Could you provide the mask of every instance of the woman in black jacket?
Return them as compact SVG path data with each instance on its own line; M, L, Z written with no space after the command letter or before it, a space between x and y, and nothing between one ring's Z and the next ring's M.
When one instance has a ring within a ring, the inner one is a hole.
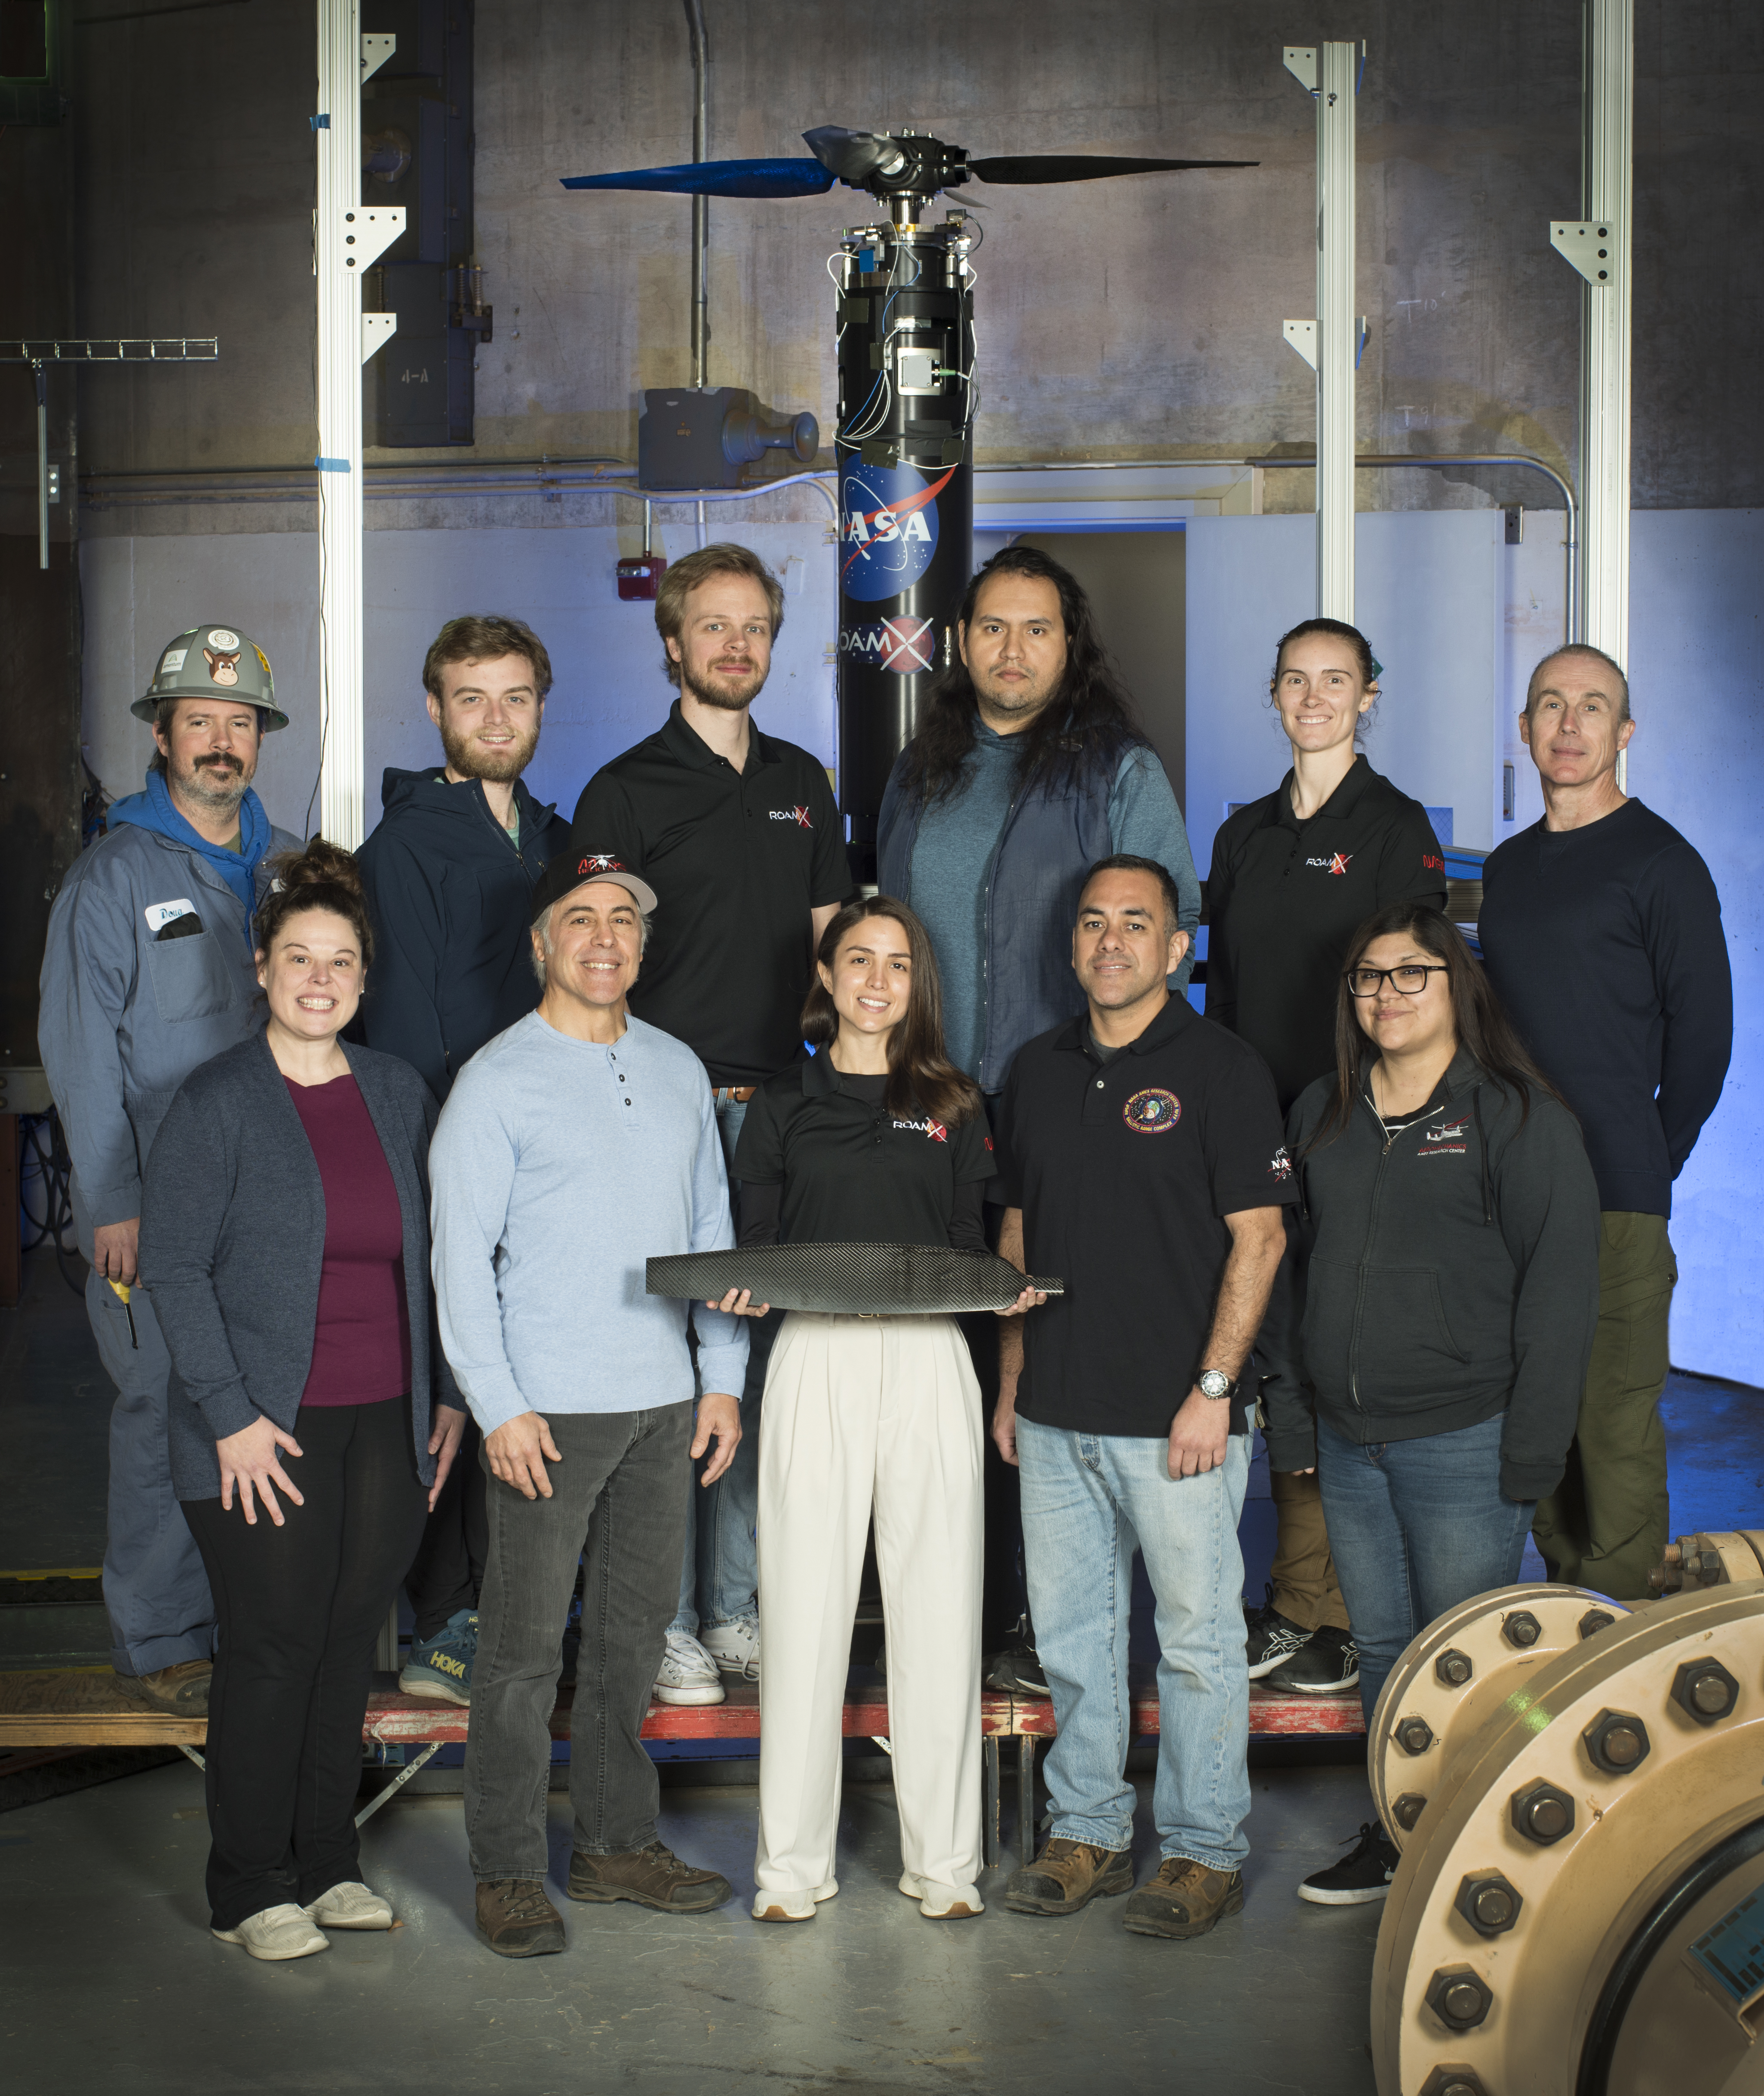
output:
M1308 1087L1288 1117L1288 1145L1301 1177L1296 1286L1270 1324L1273 1374L1263 1387L1271 1469L1316 1474L1360 1661L1360 1692L1369 1724L1385 1678L1405 1647L1430 1622L1461 1600L1517 1580L1535 1502L1561 1477L1597 1316L1598 1195L1576 1122L1525 1053L1462 937L1437 910L1400 902L1370 917L1352 941L1340 985L1336 1024L1337 1072ZM1366 1826L1353 1855L1300 1889L1307 1899L1341 1904L1383 1896L1396 1853L1376 1826Z
M435 1338L429 1279L428 1143L438 1110L424 1081L406 1063L339 1040L357 1008L371 941L359 879L350 855L319 839L278 862L277 884L257 914L258 972L269 1007L266 1030L196 1069L174 1097L145 1172L139 1268L171 1353L170 1453L174 1487L208 1571L220 1640L210 1699L205 1781L212 1845L206 1876L213 1934L262 1959L293 1959L330 1947L321 1928L387 1929L393 1910L360 1880L354 1813L372 1647L458 1447L465 1416Z

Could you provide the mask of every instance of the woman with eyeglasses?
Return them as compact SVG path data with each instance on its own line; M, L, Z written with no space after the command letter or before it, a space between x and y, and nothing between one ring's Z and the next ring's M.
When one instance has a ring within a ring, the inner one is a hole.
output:
M1216 834L1207 889L1206 1015L1248 1040L1270 1067L1283 1113L1311 1081L1332 1070L1338 981L1354 931L1372 912L1402 899L1440 909L1448 897L1443 854L1425 808L1374 770L1358 745L1379 694L1380 669L1363 634L1344 622L1317 617L1298 624L1278 641L1269 700L1290 745L1291 766L1275 791L1235 811ZM1347 1693L1356 1685L1357 1661L1314 1479L1277 1475L1270 1480L1278 1522L1268 1605L1248 1611L1249 1673L1277 1690L1317 1694Z
M1263 1389L1271 1469L1286 1474L1315 1472L1360 1661L1359 1692L1369 1725L1387 1675L1413 1636L1457 1603L1517 1580L1535 1500L1554 1488L1564 1469L1598 1312L1599 1200L1576 1120L1524 1050L1460 932L1436 910L1401 902L1372 915L1352 941L1337 994L1335 1072L1306 1088L1287 1127L1301 1194L1291 1289L1267 1328L1273 1373ZM1305 1880L1301 1897L1344 1905L1384 1897L1397 1857L1374 1822L1348 1858Z

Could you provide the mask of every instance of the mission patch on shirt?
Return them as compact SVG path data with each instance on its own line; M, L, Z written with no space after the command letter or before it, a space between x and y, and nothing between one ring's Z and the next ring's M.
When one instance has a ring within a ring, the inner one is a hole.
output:
M1271 1077L1259 1055L1174 997L1136 1041L1102 1061L1087 1046L1086 1021L1077 1018L1026 1046L1013 1063L996 1135L1001 1199L1023 1211L1027 1271L1062 1277L1066 1293L1026 1315L1017 1411L1043 1425L1105 1435L1164 1437L1202 1367L1218 1282L1231 1245L1226 1215L1296 1202L1296 1187ZM1233 1403L1233 1430L1244 1430L1244 1406Z
M661 730L602 768L589 782L577 806L570 849L614 853L650 883L659 897L650 942L629 1002L634 1013L694 1049L716 1085L756 1084L795 1059L800 1050L799 1013L811 979L811 910L843 902L852 889L842 824L825 770L808 751L764 735L751 721L747 765L739 775L685 723L677 699Z

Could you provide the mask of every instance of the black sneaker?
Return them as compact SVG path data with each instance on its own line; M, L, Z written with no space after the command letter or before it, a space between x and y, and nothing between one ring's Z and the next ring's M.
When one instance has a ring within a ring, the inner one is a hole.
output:
M1332 1905L1364 1904L1385 1899L1400 1859L1399 1852L1377 1823L1366 1823L1360 1829L1351 1853L1338 1862L1304 1879L1298 1889L1300 1898L1313 1903Z
M1343 1694L1357 1688L1359 1679L1357 1648L1349 1632L1325 1627L1311 1634L1303 1646L1265 1677L1263 1684L1272 1691L1314 1696Z
M1051 1694L1034 1646L1032 1622L1026 1614L1020 1618L1015 1630L1008 1635L1004 1646L987 1666L984 1684L995 1690L1047 1697Z
M1309 1642L1313 1634L1279 1613L1273 1605L1271 1585L1264 1590L1267 1598L1262 1607L1254 1608L1244 1602L1245 1624L1249 1678L1257 1680L1273 1671Z

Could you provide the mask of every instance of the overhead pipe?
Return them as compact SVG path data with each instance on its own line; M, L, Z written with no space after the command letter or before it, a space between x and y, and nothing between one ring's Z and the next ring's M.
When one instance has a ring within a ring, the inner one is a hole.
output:
M691 386L702 391L708 386L708 198L702 194L692 197L691 264ZM708 157L708 43L701 0L683 0L689 31L694 76L693 163L701 163Z

